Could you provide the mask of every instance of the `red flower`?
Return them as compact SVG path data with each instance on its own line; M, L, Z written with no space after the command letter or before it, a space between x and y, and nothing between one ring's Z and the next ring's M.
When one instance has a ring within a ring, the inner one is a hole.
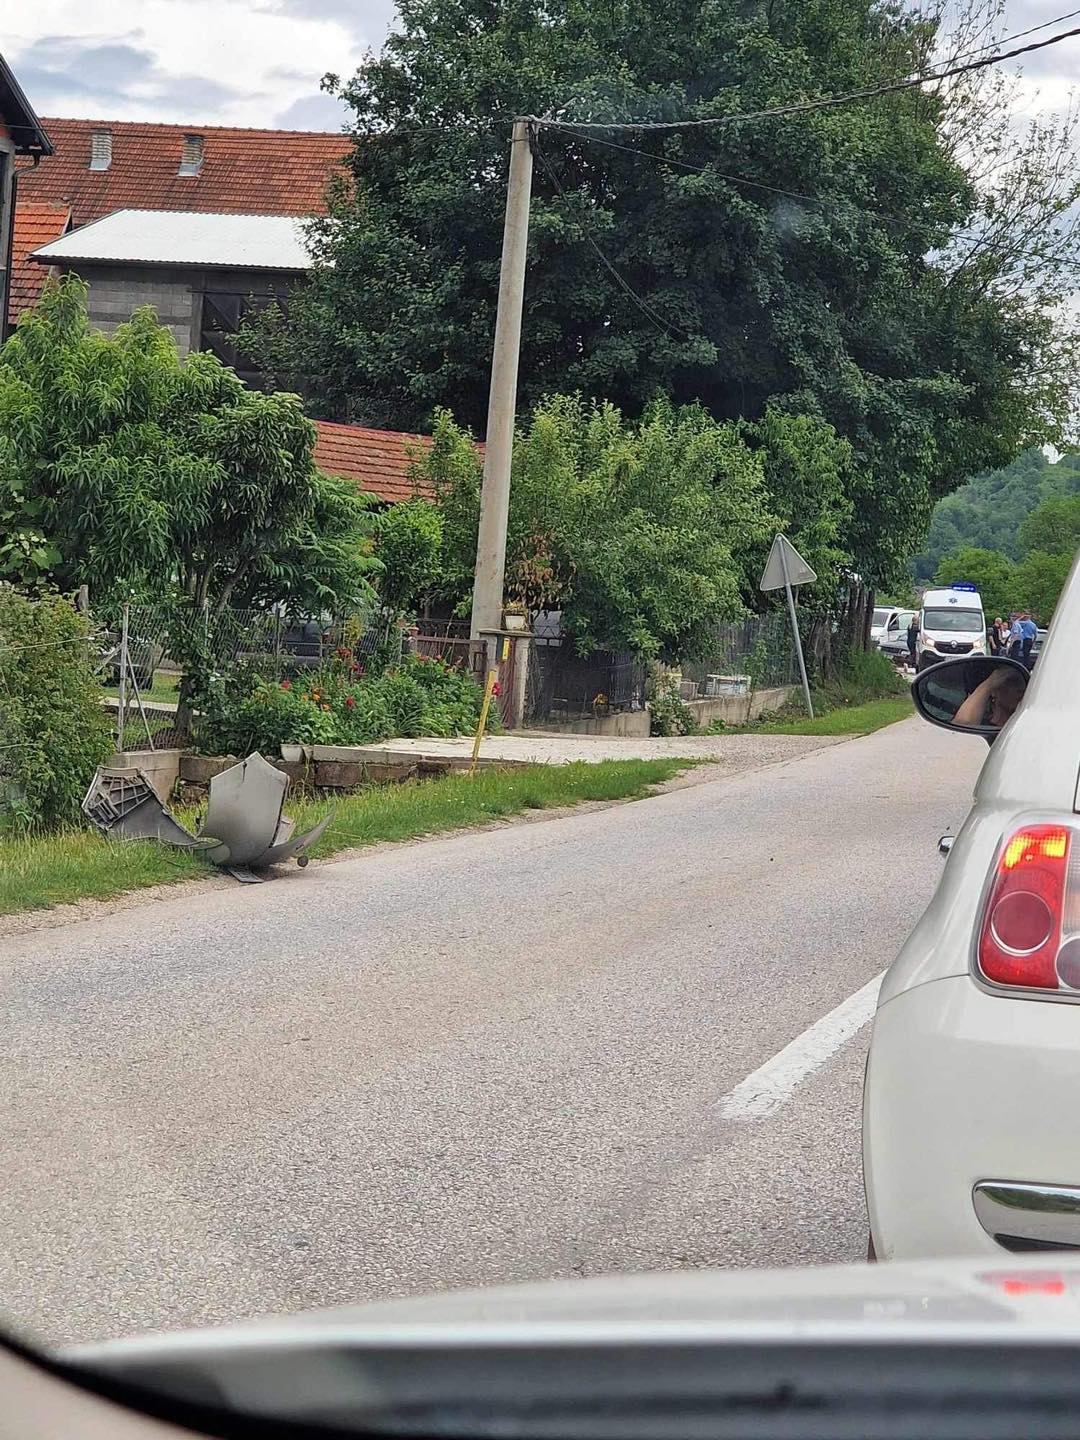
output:
M337 658L345 660L351 658L351 652L347 647L341 646L343 647L338 647L335 653Z
M495 697L500 697L502 692L501 683L497 681L492 685L492 695Z
M346 697L345 702L346 706L351 709L355 707L355 700L353 696L350 695Z
M286 678L281 681L281 688L286 691L291 690L291 682Z

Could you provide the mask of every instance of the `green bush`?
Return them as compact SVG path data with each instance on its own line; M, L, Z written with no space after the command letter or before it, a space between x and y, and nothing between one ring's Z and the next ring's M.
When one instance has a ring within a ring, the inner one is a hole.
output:
M279 681L241 676L212 686L205 693L203 716L195 735L196 747L205 753L243 755L256 749L272 756L284 744L368 744L392 737L445 736L472 732L477 725L482 694L471 676L437 661L410 656L377 676L358 676L347 651L319 672Z
M96 769L113 750L109 721L101 706L101 687L97 671L100 654L86 622L62 596L32 600L8 586L0 585L0 830L44 830L80 819L79 805Z
M655 736L666 737L676 737L694 733L697 728L693 713L681 698L678 676L674 673L660 669L654 673L650 686L651 692L649 700L650 722L650 733Z

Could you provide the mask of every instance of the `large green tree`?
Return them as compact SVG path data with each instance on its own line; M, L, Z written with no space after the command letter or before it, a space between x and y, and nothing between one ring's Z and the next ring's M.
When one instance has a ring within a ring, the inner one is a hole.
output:
M173 339L149 309L139 311L110 338L89 328L83 283L70 276L46 294L0 351L0 510L5 522L0 544L0 576L27 585L45 581L68 589L87 583L96 601L123 590L176 598L197 610L286 601L309 608L346 604L369 593L368 504L353 487L320 474L312 462L315 430L295 395L253 393L211 354L193 354L181 363Z
M337 88L354 111L352 185L314 236L321 263L306 288L248 344L278 374L313 377L315 400L325 413L410 430L426 427L440 405L477 430L484 420L502 227L509 119L517 113L554 117L539 131L521 362L522 409L550 391L578 391L638 415L655 394L704 405L714 417L760 420L772 405L826 419L851 444L849 562L870 585L895 576L924 529L934 500L976 469L1005 462L1021 445L1049 433L1065 411L1064 332L1051 323L1047 293L1034 285L1022 236L1035 213L1045 235L1074 188L1063 159L1047 199L1052 152L1046 136L1015 149L1026 183L1009 191L1009 155L981 190L966 168L990 135L999 144L1000 105L974 82L880 97L872 102L741 123L739 113L894 80L927 66L941 37L923 13L875 0L633 0L553 0L541 7L528 0L404 0L385 50ZM574 120L719 118L725 125L671 132L574 132Z
M519 429L514 456L507 543L507 596L534 615L542 610L560 609L564 627L584 653L597 648L676 660L694 653L718 620L745 613L741 590L747 573L759 566L776 520L768 511L760 456L752 453L734 423L717 424L698 406L677 411L664 401L653 404L639 421L627 422L613 405L588 405L578 397L551 397ZM448 598L467 604L473 576L480 492L480 463L473 438L444 412L438 417L432 448L416 458L417 475L436 489L443 520L443 582Z

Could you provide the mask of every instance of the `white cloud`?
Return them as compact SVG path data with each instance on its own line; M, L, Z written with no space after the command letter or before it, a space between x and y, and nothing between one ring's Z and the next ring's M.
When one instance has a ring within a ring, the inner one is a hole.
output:
M302 6L294 0L73 0L40 0L32 7L15 0L0 0L4 53L39 114L272 127L288 114L296 125L336 128L346 113L319 99L319 81L326 71L350 75L368 48L380 45L389 19L387 0L310 0Z

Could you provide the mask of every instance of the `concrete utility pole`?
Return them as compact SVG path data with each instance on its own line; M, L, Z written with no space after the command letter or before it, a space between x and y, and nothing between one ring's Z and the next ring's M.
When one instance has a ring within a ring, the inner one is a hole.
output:
M532 174L531 121L518 118L513 126L497 313L491 377L471 623L471 639L501 629L506 538L517 387ZM487 669L496 663L495 650L488 650Z

